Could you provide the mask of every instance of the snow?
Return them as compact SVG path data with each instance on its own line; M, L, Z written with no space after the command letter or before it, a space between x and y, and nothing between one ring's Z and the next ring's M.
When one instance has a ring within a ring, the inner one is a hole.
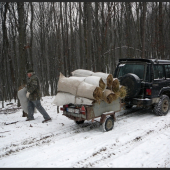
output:
M22 110L12 101L13 105L6 105L11 102L5 102L5 107L3 110L1 101L0 104L0 167L11 167L16 168L35 167L39 168L40 167L74 168L91 167L97 168L102 167L104 168L109 167L128 167L139 168L143 167L148 168L170 168L170 112L165 116L155 116L151 110L139 110L135 107L128 110L122 110L116 114L116 121L112 130L107 132L103 132L98 122L101 118L96 118L94 122L90 121L85 121L84 124L80 125L75 124L74 121L62 115L62 111L57 114L57 106L52 103L55 97L56 96L45 96L41 102L43 106L52 118L52 121L47 123L42 123L43 118L41 114L38 112L34 114L35 120L31 121L25 121L26 117L22 117ZM17 121L19 122L7 125L6 124ZM137 110L131 114L131 110Z
M119 67L121 67L125 66L125 64L120 64Z

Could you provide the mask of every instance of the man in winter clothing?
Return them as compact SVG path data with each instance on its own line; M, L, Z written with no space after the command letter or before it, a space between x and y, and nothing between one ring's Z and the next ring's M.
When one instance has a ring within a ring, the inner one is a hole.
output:
M26 121L34 120L34 115L33 117L34 112L34 108L36 107L38 111L42 114L45 120L42 121L42 123L46 122L52 119L50 117L48 114L42 106L40 100L41 96L40 89L39 81L38 77L37 77L32 69L29 69L27 72L28 79L27 82L27 90L26 97L29 99L28 104L28 115Z

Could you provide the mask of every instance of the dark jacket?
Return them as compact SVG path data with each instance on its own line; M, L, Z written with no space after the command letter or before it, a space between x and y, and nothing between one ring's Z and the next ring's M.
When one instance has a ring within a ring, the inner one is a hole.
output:
M33 75L29 78L27 80L27 91L30 92L29 99L30 100L34 101L35 100L40 100L41 97L40 86L38 77L33 73Z

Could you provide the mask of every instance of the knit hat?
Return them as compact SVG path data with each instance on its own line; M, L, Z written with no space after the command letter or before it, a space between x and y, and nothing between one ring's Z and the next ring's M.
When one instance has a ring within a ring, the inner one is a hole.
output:
M33 69L28 69L27 72L28 73L34 72Z

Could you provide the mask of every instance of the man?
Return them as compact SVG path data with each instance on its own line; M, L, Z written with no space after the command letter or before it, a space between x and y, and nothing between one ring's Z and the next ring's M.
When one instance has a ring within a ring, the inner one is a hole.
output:
M29 100L28 101L28 115L26 121L34 120L34 115L33 117L34 112L34 108L36 107L38 111L42 114L45 120L42 121L42 123L46 122L52 119L50 117L48 114L42 106L40 100L41 96L40 89L39 81L38 77L37 77L32 69L29 69L27 72L28 79L27 82L27 91L26 96Z

